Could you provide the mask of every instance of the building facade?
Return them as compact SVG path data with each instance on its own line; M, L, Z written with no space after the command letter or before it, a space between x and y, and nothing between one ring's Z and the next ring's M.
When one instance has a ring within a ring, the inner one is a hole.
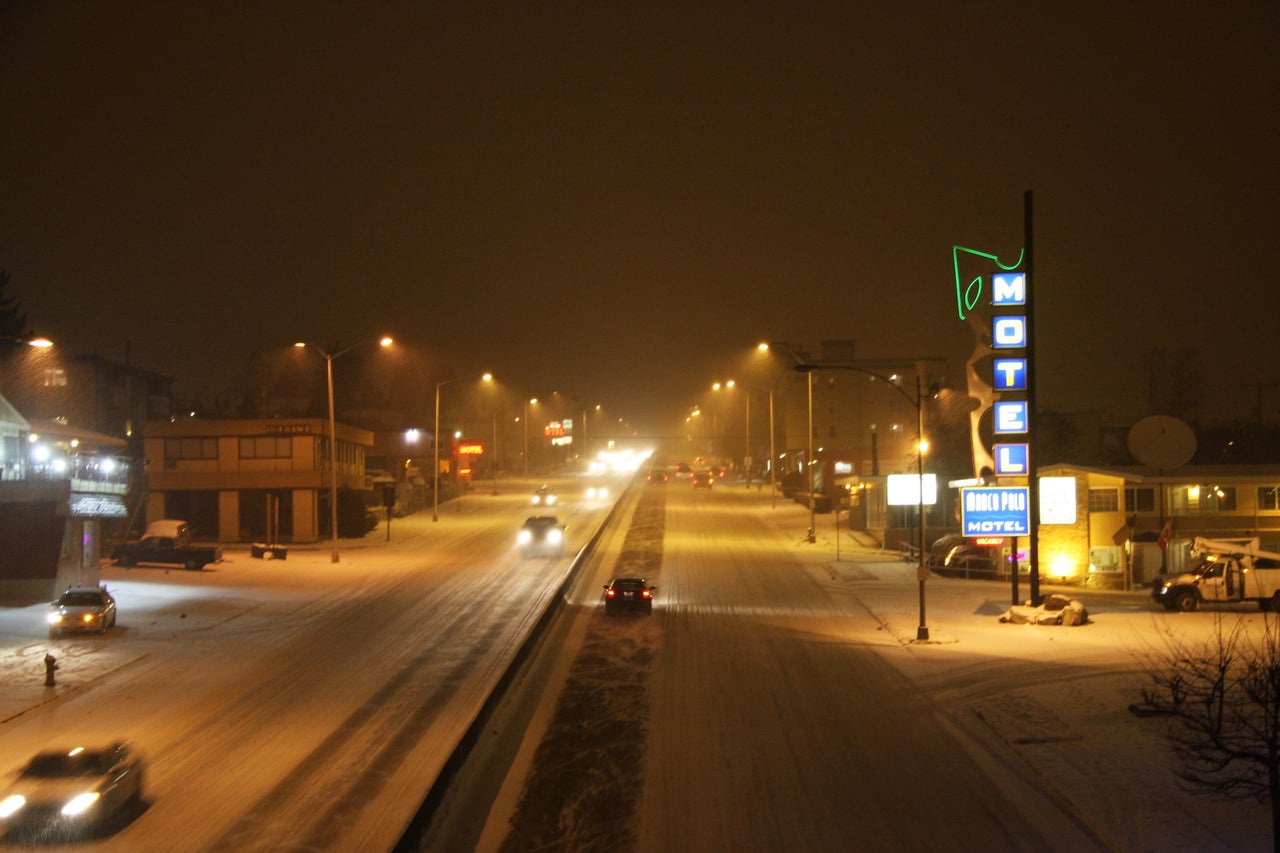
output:
M327 535L329 493L331 488L328 420L321 418L210 420L189 419L149 422L144 426L145 483L145 519L182 518L191 524L198 537L226 542L271 541L285 543L312 543ZM338 422L335 427L337 487L366 490L366 455L374 445L374 433Z
M68 586L98 584L106 525L125 519L129 469L124 440L58 421L26 417L0 396L0 604L22 604L51 599Z

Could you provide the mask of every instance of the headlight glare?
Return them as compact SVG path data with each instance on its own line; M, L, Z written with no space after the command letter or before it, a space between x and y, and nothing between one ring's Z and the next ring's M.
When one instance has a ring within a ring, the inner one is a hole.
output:
M0 801L0 819L10 817L21 809L25 804L25 796L14 794Z
M87 792L76 796L65 804L61 810L61 814L65 816L72 817L80 815L93 806L98 800L100 796L97 792Z

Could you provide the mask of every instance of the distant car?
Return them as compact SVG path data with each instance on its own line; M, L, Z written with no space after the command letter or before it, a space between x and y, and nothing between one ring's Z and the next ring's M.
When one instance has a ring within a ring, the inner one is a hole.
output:
M608 489L604 486L589 486L586 491L586 497L590 500L605 500L608 496Z
M646 476L646 482L650 484L664 484L668 482L669 476L663 469L651 469Z
M699 471L692 474L691 479L694 489L703 488L711 489L714 484L714 479L710 472L706 471Z
M678 463L675 467L674 474L677 479L688 479L693 475L694 469L687 463Z
M530 502L535 506L552 506L556 504L558 500L558 496L554 489L544 485L535 491Z
M542 556L563 557L565 527L561 525L557 517L540 515L527 518L517 536L517 543L523 557Z
M604 585L606 614L624 610L640 610L647 613L652 611L653 596L656 586L650 586L644 578L636 577L618 577Z
M127 806L136 806L142 798L143 761L139 753L126 742L116 742L100 748L76 748L40 751L22 768L15 773L0 797L0 822L6 832L20 828L40 831L51 830L82 830L97 826Z
M82 586L68 588L53 604L47 619L51 637L64 633L83 633L87 632L104 633L116 624L117 612L116 602L105 586Z

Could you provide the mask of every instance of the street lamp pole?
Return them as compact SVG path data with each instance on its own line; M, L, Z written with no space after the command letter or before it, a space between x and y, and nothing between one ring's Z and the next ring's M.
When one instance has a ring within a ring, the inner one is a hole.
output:
M925 529L923 475L923 456L925 448L923 433L923 406L924 396L918 372L915 379L916 393L914 398L896 382L888 377L855 365L839 364L798 363L794 369L810 374L810 394L812 390L812 373L816 370L847 370L864 374L885 382L891 386L914 406L916 411L917 442L918 538L918 560L917 573L919 592L919 624L917 630L917 641L929 641L930 633L926 621L926 607L925 584L928 574L925 559ZM812 417L812 400L810 396L810 417Z
M364 344L357 344L332 352L314 344L309 345L305 342L296 342L293 347L300 348L311 346L326 360L326 381L327 379L330 486L331 562L335 564L340 562L338 543L338 484L336 425L333 372L333 360ZM383 348L390 346L394 342L391 337L385 336L376 341ZM374 343L370 341L363 343Z
M774 389L770 386L769 393L769 419L770 439L769 443L770 451L769 467L771 492L771 508L776 508L776 458L774 410Z
M433 522L438 522L439 492L440 477L439 460L440 418L441 398L441 390L443 386L464 380L471 377L458 377L454 379L441 381L436 384L433 441L433 513L432 518ZM492 381L492 373L483 373L480 378L484 381Z
M814 451L813 400L813 370L809 368L806 372L807 379L808 413L808 450L806 460L808 468L808 498L810 513L810 525L807 536L807 542L812 543L816 542L816 509Z
M926 620L926 607L925 584L927 573L925 562L925 531L923 465L924 442L923 437L923 399L918 372L915 378L916 390L915 404L917 415L917 462L918 520L919 530L918 541L919 561L917 569L919 604L919 624L917 630L917 641L926 641L930 638Z

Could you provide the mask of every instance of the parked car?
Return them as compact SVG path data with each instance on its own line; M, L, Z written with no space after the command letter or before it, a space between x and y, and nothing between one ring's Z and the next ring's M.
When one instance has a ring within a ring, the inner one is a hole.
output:
M612 613L622 610L639 610L647 613L652 611L653 595L657 587L649 585L643 577L617 577L604 585L605 595L605 613Z
M564 536L565 528L555 516L538 515L527 518L517 536L517 543L523 557L541 556L560 557L564 552Z
M40 751L16 772L0 796L0 820L6 832L16 829L81 831L98 826L127 806L136 806L142 798L143 758L129 743L121 741L97 748L78 747Z
M50 638L65 633L104 633L116 624L117 612L116 601L104 585L98 586L80 586L70 587L54 602L47 618Z

